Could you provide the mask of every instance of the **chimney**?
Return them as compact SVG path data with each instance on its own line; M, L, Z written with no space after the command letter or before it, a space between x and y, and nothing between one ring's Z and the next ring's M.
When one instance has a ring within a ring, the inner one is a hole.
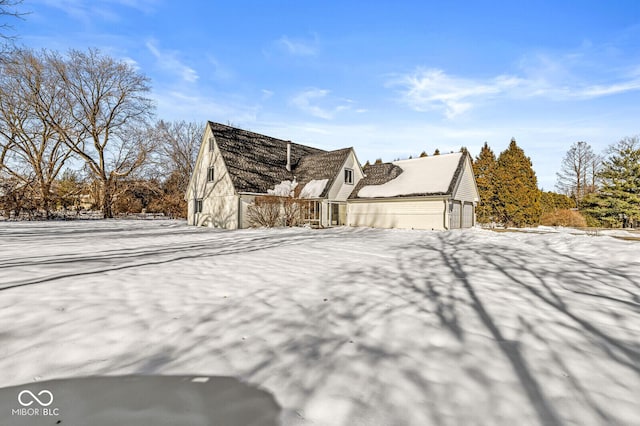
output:
M291 141L287 141L287 160L286 167L287 171L291 171Z

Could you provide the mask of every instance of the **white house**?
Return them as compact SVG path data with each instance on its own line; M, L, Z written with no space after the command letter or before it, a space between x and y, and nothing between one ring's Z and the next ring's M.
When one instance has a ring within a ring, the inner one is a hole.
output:
M352 147L327 151L274 138L209 121L206 127L194 170L186 196L188 203L188 223L192 225L204 225L230 229L250 227L247 211L257 195L288 195L294 188L298 198L306 199L308 221L322 227L345 225L393 228L446 229L472 226L479 197L468 153L458 153L379 164L362 168Z

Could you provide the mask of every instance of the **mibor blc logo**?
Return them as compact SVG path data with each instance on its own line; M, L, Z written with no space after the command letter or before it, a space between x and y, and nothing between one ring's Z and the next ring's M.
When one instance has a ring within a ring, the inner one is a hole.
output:
M45 389L35 393L29 390L22 390L18 395L17 399L22 408L12 409L12 415L23 416L59 416L59 408L47 408L52 405L54 400L52 392Z

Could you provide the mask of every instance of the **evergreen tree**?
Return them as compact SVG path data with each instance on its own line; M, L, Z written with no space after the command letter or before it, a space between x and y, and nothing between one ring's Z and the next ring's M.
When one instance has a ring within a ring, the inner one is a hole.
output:
M493 180L496 193L496 213L498 220L506 226L524 226L538 224L541 215L540 192L537 186L537 179L530 158L526 157L523 150L517 146L515 139L512 139L507 149L500 154L497 161Z
M477 221L481 223L487 223L495 220L495 205L496 201L493 180L494 173L497 161L495 155L486 141L479 154L476 158L473 164L474 173L480 197L480 201L477 207Z
M640 140L636 137L624 139L613 145L608 150L608 157L605 161L599 174L602 187L599 193L588 196L583 201L584 212L590 217L610 226L625 226L640 220Z
M428 153L427 155L426 151L422 151L422 153L420 155L421 158L426 157L428 157Z
M575 207L575 203L572 199L565 195L549 191L541 192L541 196L540 200L542 213L551 213L558 210L563 210L570 209Z
M436 148L436 150L435 150L433 155L435 156L436 155L440 155L440 150Z

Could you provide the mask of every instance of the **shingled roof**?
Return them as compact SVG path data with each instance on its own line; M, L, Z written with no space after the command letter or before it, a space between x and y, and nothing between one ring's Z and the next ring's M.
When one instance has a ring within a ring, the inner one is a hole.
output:
M293 173L286 170L287 154L287 141L213 122L208 122L210 128L215 139L234 186L237 192L266 193L268 189L272 189L278 184L286 180L293 180L296 167L302 158L309 155L326 153L327 151L291 142L291 161Z
M331 151L327 151L279 139L217 123L208 122L235 188L237 192L264 193L284 181L296 179L301 190L309 181L327 179L328 183L320 195L321 198L326 197L327 193L334 181L352 148L347 148ZM291 143L291 172L286 170L287 143Z
M294 173L301 189L309 182L313 180L320 180L327 179L328 181L324 189L319 196L321 198L326 197L328 192L332 185L346 159L352 148L345 148L337 150L315 154L303 157L295 169Z
M350 195L349 199L386 198L393 198L422 196L449 195L453 193L456 184L464 169L465 161L468 155L464 153L455 153L386 163L370 165L363 169L366 176L359 182ZM400 175L407 182L400 183L400 180L396 180ZM369 194L361 194L363 188L367 188Z

